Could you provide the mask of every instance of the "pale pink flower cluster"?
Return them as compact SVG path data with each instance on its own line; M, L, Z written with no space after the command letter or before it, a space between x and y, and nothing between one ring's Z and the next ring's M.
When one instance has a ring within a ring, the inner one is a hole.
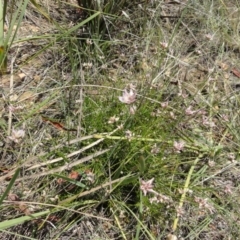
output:
M122 96L119 96L119 100L123 103L129 105L130 105L129 110L131 115L135 114L136 110L136 106L132 104L136 101L136 94L137 96L136 92L135 87L132 85L131 84L129 92L127 89L124 89Z
M16 143L20 143L19 142L25 135L25 131L20 129L21 130L18 130L12 129L12 133L11 136L8 136L9 139Z
M180 153L183 149L185 145L185 142L183 141L178 141L180 142L175 141L174 142L173 147L174 145L174 150L178 153Z
M192 106L189 106L185 111L186 115L192 115L196 113L198 111L196 110L192 110Z
M9 111L13 112L17 112L16 111L24 109L25 106L18 106L14 107L13 105L9 105L8 109L9 107Z
M151 204L156 203L171 203L172 201L173 200L169 197L165 195L158 193L156 194L155 195L155 196L149 199L149 200Z
M168 43L166 42L160 42L160 46L165 49L169 48L168 47Z
M169 102L167 100L166 102L162 102L161 105L162 108L167 108L169 104Z
M135 102L136 100L136 92L132 89L129 90L129 92L126 88L123 92L122 96L119 96L119 100L123 103L127 104L131 104Z
M233 191L233 185L231 184L226 184L224 188L224 192L229 195L232 195L233 193L232 189Z
M177 206L179 207L176 207L177 216L179 217L184 216L185 211L184 211L183 207Z
M140 181L141 183L140 188L143 192L144 196L146 196L148 192L149 193L155 193L155 191L153 189L154 185L153 184L154 178L151 179L147 181L141 180Z
M201 116L201 120L200 121L204 126L212 128L216 127L216 126L215 122L209 117L205 115L207 115L207 112L205 110L201 109L197 110L193 110L193 106L189 105L191 106L188 106L185 110L185 114L189 116L193 115L196 116ZM228 121L227 117L226 116L227 115L223 115L222 117L223 121ZM225 117L225 120L224 118Z
M211 128L216 126L214 122L205 116L202 116L202 121L203 125L211 127Z
M134 135L134 133L129 130L126 130L125 133L126 138L130 141Z
M208 33L209 34L205 34L205 36L209 41L213 41L214 37L214 34Z
M149 193L155 194L154 195L154 197L150 198L150 203L155 203L153 202L160 203L158 202L165 203L169 203L173 201L169 198L170 197L164 195L157 192L153 189L154 185L153 184L154 178L151 179L147 181L141 180L140 181L140 188L143 192L144 196L145 196Z
M214 207L208 203L208 198L204 198L204 199L199 197L195 197L195 202L199 204L199 209L206 209L210 211L210 213L213 213L214 211Z
M230 161L232 163L236 162L236 158L234 153L231 153L227 154L227 157Z
M205 111L201 109L199 110L192 110L193 106L190 105L185 111L186 115L204 115L207 113Z

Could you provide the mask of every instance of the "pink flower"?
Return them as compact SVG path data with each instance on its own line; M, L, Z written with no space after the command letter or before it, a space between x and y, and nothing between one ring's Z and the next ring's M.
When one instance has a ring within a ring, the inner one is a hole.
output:
M224 188L224 192L227 194L231 195L234 193L232 192L233 186L231 184L227 184Z
M130 141L134 135L134 133L129 130L126 130L125 133L126 138Z
M204 115L207 113L203 110L192 110L192 106L190 105L185 111L186 115L191 115L196 114L200 115Z
M161 105L162 108L164 108L168 107L169 102L167 100L166 102L162 102Z
M160 46L165 49L169 48L168 47L168 43L164 42L160 42Z
M192 115L196 113L197 111L192 110L192 106L189 106L185 111L186 115Z
M195 202L199 204L199 209L206 209L210 211L210 213L213 213L214 211L214 207L208 203L208 198L202 199L204 198L196 197L196 195L194 199L195 201Z
M204 36L210 41L213 41L214 37L214 35L209 33Z
M9 105L8 109L9 107L9 111L14 112L16 112L17 110L21 110L25 107L24 106L20 106L14 107L13 105Z
M165 195L155 192L152 192L155 194L154 197L150 198L149 200L151 204L156 203L172 203L172 199L169 197Z
M173 143L175 151L178 153L182 152L180 151L183 150L184 146L185 146L185 142L183 141L178 141L180 142L174 141L174 145Z
M126 88L123 92L122 96L119 96L119 100L123 103L127 104L131 104L135 102L136 100L136 92L132 89L130 89L128 93L127 89Z
M12 135L8 137L9 139L16 143L19 143L20 139L22 139L25 135L25 131L20 129L21 130L18 130L12 129Z
M202 116L202 121L203 125L208 126L212 128L216 126L214 122L209 119L205 116Z
M153 189L154 186L153 185L154 178L151 179L147 181L141 180L140 181L141 183L140 188L143 192L144 196L146 196L148 192L156 193L155 192Z

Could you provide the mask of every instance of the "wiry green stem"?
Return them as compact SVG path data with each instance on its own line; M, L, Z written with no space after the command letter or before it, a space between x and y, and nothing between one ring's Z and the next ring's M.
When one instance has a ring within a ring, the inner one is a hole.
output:
M5 52L4 39L4 22L6 10L6 6L7 2L6 0L1 0L0 3L0 73L3 73L6 69L6 61Z
M94 133L93 138L98 138L96 139L102 138L116 140L122 140L137 141L154 142L165 143L169 145L173 145L173 142L171 141L167 141L160 139L149 138L139 137L131 137L117 136L111 136L108 134L95 134ZM184 148L185 148L189 149L193 151L197 151L197 152L202 150L202 146L189 145L185 144Z
M186 179L182 195L180 199L178 208L179 210L182 209L183 205L190 182L191 178L192 175L195 167L199 160L203 157L204 153L203 153L199 155L195 160L188 173L187 179ZM172 226L172 231L174 232L176 231L179 219L179 216L178 216L174 219L173 228Z

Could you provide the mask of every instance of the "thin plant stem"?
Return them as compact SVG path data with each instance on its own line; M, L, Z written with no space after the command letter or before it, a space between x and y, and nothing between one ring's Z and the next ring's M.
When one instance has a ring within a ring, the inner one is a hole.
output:
M195 160L188 173L184 186L183 192L180 199L178 209L180 209L184 206L183 205L186 195L187 191L188 193L188 188L190 183L191 177L193 173L195 167L199 161L203 157L204 153L203 153L199 155ZM177 216L174 220L172 230L174 232L176 231L179 220L179 216Z

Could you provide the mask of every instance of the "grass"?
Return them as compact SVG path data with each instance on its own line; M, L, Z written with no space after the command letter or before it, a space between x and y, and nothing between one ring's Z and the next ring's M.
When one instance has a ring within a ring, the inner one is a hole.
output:
M1 112L0 132L1 138L0 193L0 232L1 239L214 239L238 239L240 234L238 227L239 191L238 179L239 173L239 76L239 5L236 0L202 1L198 0L179 2L150 1L142 3L135 1L131 3L121 1L120 5L111 7L103 1L101 6L85 1L82 9L74 1L66 2L41 1L41 11L37 11L36 4L28 4L25 13L8 54L9 75L1 75L2 98L0 102ZM25 75L18 80L20 72Z

